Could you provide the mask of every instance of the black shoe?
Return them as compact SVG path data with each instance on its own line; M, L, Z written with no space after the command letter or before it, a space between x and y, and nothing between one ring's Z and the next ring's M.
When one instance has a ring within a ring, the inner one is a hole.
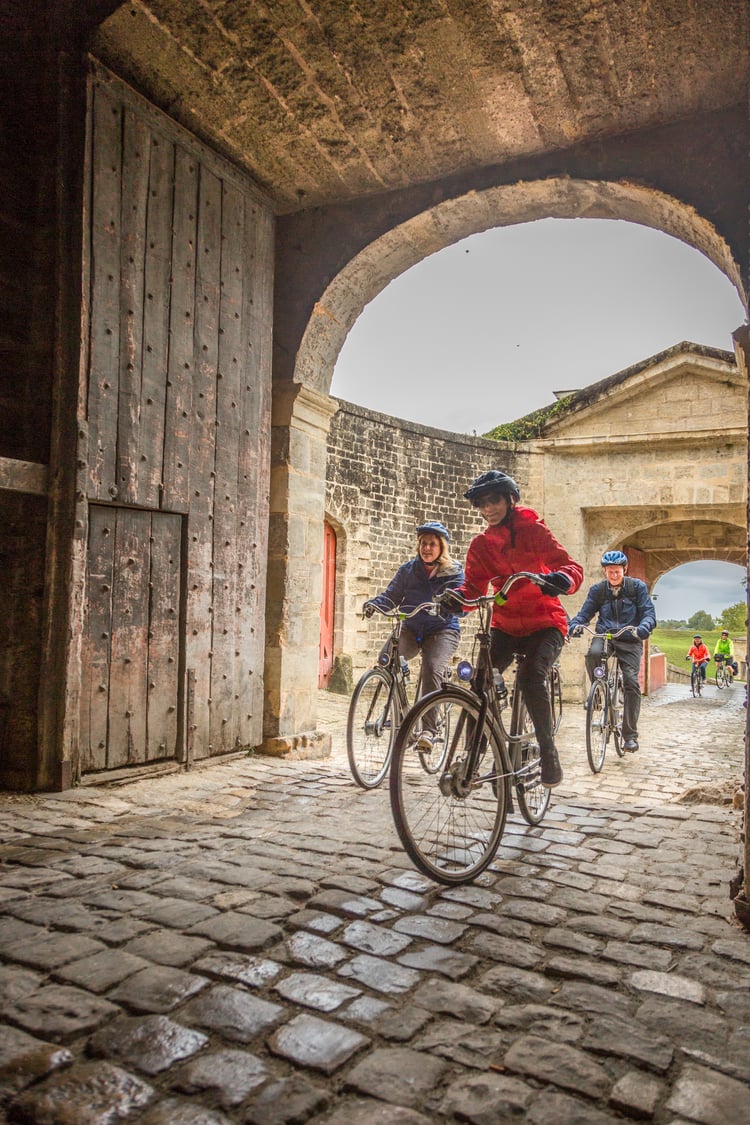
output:
M623 746L624 750L628 752L636 752L639 748L637 738L632 737L625 740Z
M563 779L563 773L556 748L552 747L547 749L540 749L541 767L541 781L542 785L548 788L552 788L560 784Z

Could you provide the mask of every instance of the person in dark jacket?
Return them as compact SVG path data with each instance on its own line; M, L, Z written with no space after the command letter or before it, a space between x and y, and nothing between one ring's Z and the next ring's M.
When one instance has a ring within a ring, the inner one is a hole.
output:
M604 552L601 562L606 578L591 587L580 611L571 619L568 636L578 636L597 613L596 635L593 639L586 656L586 666L589 679L593 680L594 670L600 660L607 641L603 634L616 632L626 626L635 627L636 635L628 633L610 642L622 668L624 693L623 724L622 730L624 750L631 752L638 750L638 733L637 729L641 703L641 694L638 679L644 642L656 626L655 610L646 585L643 581L625 576L629 560L621 550Z
M533 723L540 750L542 784L550 788L561 783L563 775L554 738L548 692L548 673L560 654L567 632L568 618L558 596L577 591L584 575L582 568L568 553L533 509L520 505L520 491L515 481L504 472L492 469L476 478L464 495L480 513L488 526L470 542L465 565L466 579L457 591L468 599L484 596L490 586L499 591L508 577L520 570L538 574L540 582L519 582L504 605L494 607L491 622L491 658L493 666L501 673L510 665L516 651L526 656L518 670L518 682ZM451 604L452 594L448 591L440 600L447 609L455 608L458 602Z
M462 583L464 575L462 567L451 558L448 551L450 533L440 521L428 521L417 527L417 555L400 566L384 592L364 603L363 612L368 617L374 613L376 604L388 610L397 606L408 612L423 602L432 601L445 590ZM436 690L441 686L444 674L459 643L460 631L459 617L454 613L437 615L423 611L403 624L399 642L399 653L407 662L421 652L422 660L421 695ZM434 730L435 715L430 711L424 718L424 730L417 745L420 750L429 751Z

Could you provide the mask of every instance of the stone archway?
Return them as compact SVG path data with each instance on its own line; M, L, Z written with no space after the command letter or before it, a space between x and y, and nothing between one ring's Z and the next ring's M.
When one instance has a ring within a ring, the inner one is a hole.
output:
M626 220L666 232L704 253L729 279L746 305L740 269L729 248L710 222L680 201L656 190L629 183L556 178L528 181L467 193L439 204L398 225L369 244L335 276L313 308L296 357L294 380L324 393L329 390L336 359L351 328L366 305L395 278L430 255L473 234L493 228L548 218L597 218Z

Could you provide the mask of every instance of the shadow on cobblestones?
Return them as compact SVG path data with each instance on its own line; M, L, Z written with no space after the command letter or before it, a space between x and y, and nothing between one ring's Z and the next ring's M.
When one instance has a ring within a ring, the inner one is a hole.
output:
M94 1125L123 1120L159 1125L293 1122L392 1123L529 1121L535 1125L582 1125L639 1120L727 1125L746 1120L750 1082L750 937L734 923L728 892L739 852L740 813L731 802L743 774L743 688L692 699L683 687L669 687L643 704L640 752L608 760L596 778L586 764L582 707L567 707L559 742L565 775L544 823L535 829L513 816L493 866L472 887L441 889L415 873L401 851L390 817L387 788L365 793L353 786L343 745L347 699L320 693L320 726L333 735L333 755L322 761L279 761L243 755L187 774L33 797L0 796L0 902L0 1121Z

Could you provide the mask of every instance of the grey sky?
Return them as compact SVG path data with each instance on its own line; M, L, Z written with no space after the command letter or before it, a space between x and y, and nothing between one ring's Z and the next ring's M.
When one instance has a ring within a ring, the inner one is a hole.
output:
M741 302L729 280L699 252L664 233L623 221L550 219L483 232L436 253L394 280L365 308L347 338L335 368L331 393L369 408L455 432L481 433L554 401L554 391L581 388L685 340L732 350L731 332L745 321Z
M394 280L365 308L347 338L335 368L331 394L373 409L454 432L479 434L554 401L554 391L579 389L685 340L733 351L731 332L745 322L743 306L730 281L702 254L664 233L623 221L550 219L483 232L436 253ZM745 598L742 568L711 562L690 564L666 575L655 585L659 618L684 618L701 608L712 614Z

